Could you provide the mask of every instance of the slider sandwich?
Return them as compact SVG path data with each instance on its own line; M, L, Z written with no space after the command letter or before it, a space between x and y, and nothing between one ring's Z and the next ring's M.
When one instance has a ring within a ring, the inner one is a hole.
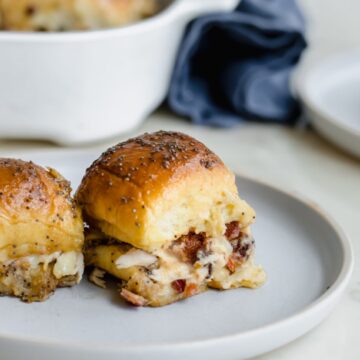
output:
M249 227L255 222L255 211L244 201L239 198L234 176L219 158L204 145L191 137L180 133L161 131L134 138L110 148L88 169L76 194L76 199L82 208L88 228L85 243L85 264L93 269L89 279L101 287L105 287L104 274L108 273L118 279L121 287L120 294L127 301L137 306L162 306L187 298L211 288L226 290L239 287L256 288L264 282L265 274L262 268L254 264L254 241Z
M0 159L0 295L6 295L15 296L26 302L41 301L45 300L59 287L73 286L81 280L84 267L82 249L84 237L82 215L71 197L71 189L68 182L53 169L45 169L30 162L11 159Z

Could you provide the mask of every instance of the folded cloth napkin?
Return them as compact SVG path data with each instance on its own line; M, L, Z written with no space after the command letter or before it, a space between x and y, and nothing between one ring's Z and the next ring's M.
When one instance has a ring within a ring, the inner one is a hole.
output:
M168 100L170 107L178 114L189 117L196 123L227 127L245 120L258 120L267 122L292 123L298 112L298 105L291 94L289 82L291 73L306 45L304 34L304 20L294 0L242 0L234 12L208 15L197 19L190 24L182 44L171 82Z

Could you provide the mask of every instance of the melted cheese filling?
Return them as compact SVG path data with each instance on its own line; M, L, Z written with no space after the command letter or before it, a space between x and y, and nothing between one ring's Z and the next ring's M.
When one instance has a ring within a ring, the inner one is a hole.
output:
M157 257L148 253L144 251L133 248L125 254L121 256L117 259L115 263L117 268L120 269L124 269L136 266L142 266L146 267L151 265L157 261Z
M60 255L57 259L53 269L53 273L56 278L59 279L66 276L78 275L79 278L81 278L84 270L84 261L83 254L78 252L73 251L71 252L67 252Z
M65 253L57 252L46 255L33 255L16 259L9 259L3 262L4 265L8 265L15 261L20 261L23 263L25 262L29 264L31 268L36 268L42 266L46 271L49 265L49 264L55 262L53 269L53 275L58 279L69 276L77 275L79 280L80 280L83 274L84 268L84 260L82 252L71 251L69 252L63 252Z
M95 256L92 259L92 265L97 266L109 272L118 277L123 278L124 270L134 271L138 268L146 268L150 269L147 276L154 281L165 285L170 284L174 281L181 279L191 283L200 284L206 282L211 286L224 289L241 286L252 287L256 287L262 284L265 280L265 274L261 267L253 264L252 257L239 267L232 274L227 267L228 261L233 252L232 246L225 236L215 238L211 238L209 242L210 246L208 254L201 257L193 264L181 261L178 257L167 248L155 250L150 254L142 250L133 248L124 253L120 251L120 256L114 257L114 247L101 246L101 251L94 251Z

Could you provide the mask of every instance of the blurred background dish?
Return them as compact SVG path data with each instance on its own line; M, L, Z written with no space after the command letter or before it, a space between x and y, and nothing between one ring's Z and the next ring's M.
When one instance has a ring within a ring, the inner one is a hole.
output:
M297 88L305 109L308 115L308 119L321 134L330 141L346 151L356 156L360 157L360 51L352 51L336 55L322 61L316 65L309 68L304 76L298 79L297 84Z
M133 25L116 29L81 32L49 33L0 32L0 96L1 100L0 113L0 132L2 138L44 139L67 145L101 140L134 129L165 99L178 48L186 26L190 20L199 15L213 11L224 11L233 9L238 0L168 0L166 9L157 15Z

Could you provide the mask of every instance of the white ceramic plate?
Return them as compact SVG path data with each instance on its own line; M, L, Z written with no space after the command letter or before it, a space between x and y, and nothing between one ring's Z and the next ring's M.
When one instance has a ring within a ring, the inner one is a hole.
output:
M39 360L99 360L115 360L212 359L242 359L260 354L285 344L307 332L325 318L338 300L348 282L352 266L351 246L345 236L323 212L299 198L246 178L238 177L240 194L257 209L257 224L253 227L257 245L257 259L265 268L268 274L268 280L265 286L257 290L240 289L224 292L213 291L173 305L157 309L145 308L135 309L122 302L114 289L102 290L84 280L80 286L69 289L61 289L45 303L28 305L12 298L0 298L0 360L21 360L28 358ZM58 153L43 155L28 155L24 158L55 167L77 185L85 169L98 154Z
M306 72L305 76L297 81L298 92L308 114L310 120L318 131L326 138L340 147L356 156L360 156L360 51L355 51L344 54L323 61L313 68Z

